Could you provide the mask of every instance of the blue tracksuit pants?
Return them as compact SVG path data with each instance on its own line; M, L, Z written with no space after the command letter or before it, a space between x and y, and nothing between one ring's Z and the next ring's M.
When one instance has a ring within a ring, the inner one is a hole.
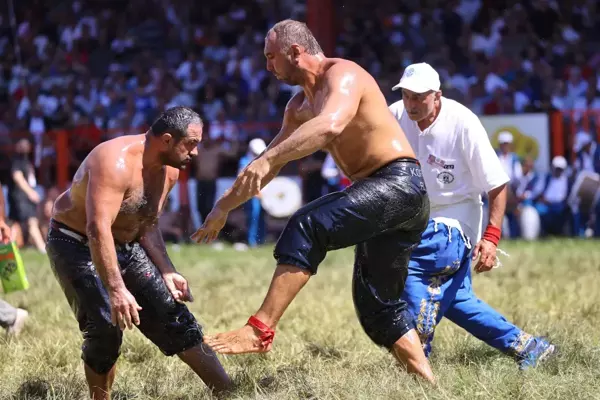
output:
M435 328L444 316L479 339L507 354L517 357L522 357L525 350L534 337L524 332L513 324L507 321L503 316L477 297L473 291L471 279L471 259L472 247L464 235L458 229L430 220L419 245L413 252L409 264L409 272L403 296L416 320L417 330L423 344L425 354L429 356Z

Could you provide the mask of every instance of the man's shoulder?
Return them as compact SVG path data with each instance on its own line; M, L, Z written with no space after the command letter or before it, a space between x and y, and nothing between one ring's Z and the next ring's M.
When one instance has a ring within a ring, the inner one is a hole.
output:
M443 97L442 100L443 107L446 106L449 113L445 114L450 117L453 117L459 120L470 122L474 120L479 120L479 117L470 109L468 107L457 101L449 98Z
M134 156L132 149L128 144L131 140L127 141L125 137L119 137L101 143L94 148L88 155L84 161L89 171L98 171L103 175L111 175L115 174L124 175L130 175L133 171L132 164Z
M333 80L337 81L343 79L344 83L351 81L350 77L355 76L354 83L362 85L369 82L369 80L373 78L369 72L355 62L347 59L339 58L331 58L329 67L324 75L326 80Z
M353 61L348 59L340 58L330 58L331 64L329 70L330 72L333 68L334 71L357 70L364 70L360 65Z
M447 128L453 127L455 133L463 137L468 140L479 139L480 134L485 131L481 122L477 114L464 105L454 100L446 98L443 98L443 107L446 107L444 114L444 126ZM487 134L483 135L487 138Z

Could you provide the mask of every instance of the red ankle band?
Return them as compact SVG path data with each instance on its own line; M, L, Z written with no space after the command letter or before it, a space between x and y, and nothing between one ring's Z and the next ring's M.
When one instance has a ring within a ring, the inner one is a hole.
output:
M262 341L262 345L265 347L272 343L274 339L275 331L254 316L251 316L247 323L254 328L261 332L260 340Z

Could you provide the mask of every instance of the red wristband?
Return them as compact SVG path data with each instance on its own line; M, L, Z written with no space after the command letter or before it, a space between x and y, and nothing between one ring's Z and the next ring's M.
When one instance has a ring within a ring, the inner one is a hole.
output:
M501 236L501 229L492 225L488 225L483 235L483 239L484 239L491 242L495 245L497 246L500 240Z
M262 346L266 347L273 342L275 333L276 332L264 323L254 316L251 316L248 321L248 324L261 332L260 339L262 342Z

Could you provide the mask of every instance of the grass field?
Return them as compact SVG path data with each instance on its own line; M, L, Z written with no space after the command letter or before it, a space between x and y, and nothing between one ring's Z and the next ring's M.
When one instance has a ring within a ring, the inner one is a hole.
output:
M548 335L560 348L560 354L539 369L520 373L512 360L470 336L446 320L436 332L432 364L440 386L434 390L401 372L390 355L372 344L362 331L355 315L351 295L352 250L331 253L280 322L273 350L270 354L221 357L225 367L240 386L231 398L289 399L600 399L600 242L557 240L539 243L504 243L503 247L512 257L504 259L504 267L486 275L477 275L474 284L478 295L530 333ZM44 256L25 251L24 256L31 285L30 291L2 296L9 302L28 308L32 318L22 336L11 343L0 338L0 399L83 399L86 388L80 356L80 336L76 323ZM221 252L205 247L194 246L169 251L177 267L190 281L196 299L190 308L209 333L240 327L261 303L274 269L271 247L242 253L227 249ZM177 358L166 358L137 331L126 331L115 386L114 399L197 399L210 398L200 380Z

